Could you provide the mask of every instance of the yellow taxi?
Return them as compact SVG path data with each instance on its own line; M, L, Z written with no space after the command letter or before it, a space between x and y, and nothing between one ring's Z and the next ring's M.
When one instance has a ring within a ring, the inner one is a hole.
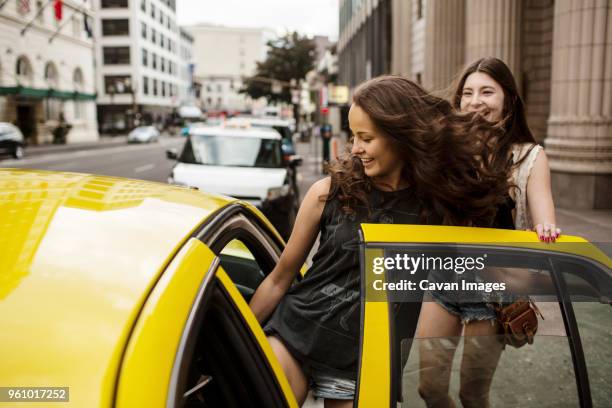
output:
M298 406L281 368L247 302L278 260L285 243L264 216L248 203L177 186L101 176L28 170L2 169L0 177L0 406L135 407L293 407ZM517 275L549 280L552 288L538 302L545 315L533 345L504 351L491 388L492 406L602 406L612 399L610 383L612 354L611 261L605 253L580 238L565 236L555 245L540 244L531 233L470 228L363 224L361 235L362 279L362 327L356 407L424 406L418 394L420 344L428 341L415 335L425 290L415 290L408 299L395 298L390 292L372 293L373 280L392 280L391 274L374 272L374 258L449 252L473 255L487 252L491 266L513 270ZM450 369L457 378L460 364L457 360ZM449 393L457 392L457 380L453 381Z

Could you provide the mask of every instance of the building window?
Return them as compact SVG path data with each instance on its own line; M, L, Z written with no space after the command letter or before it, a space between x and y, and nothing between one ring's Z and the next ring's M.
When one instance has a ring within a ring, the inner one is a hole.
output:
M164 23L164 14L160 9L159 16L159 21L162 25L163 27Z
M217 85L217 90L218 92L222 92L222 85L220 84Z
M418 0L416 1L417 9L417 20L423 18L424 6L424 0Z
M128 0L101 0L101 8L128 8Z
M151 18L155 19L155 8L154 4L151 3L150 8L150 14Z
M84 81L82 72L80 68L75 68L73 75L73 87L76 92L83 92L83 85ZM82 119L85 115L85 107L83 101L75 100L74 103L74 115L75 119Z
M109 75L104 77L104 82L105 90L106 94L125 94L130 93L130 88L125 85L130 83L131 79L130 75Z
M149 78L145 76L143 78L143 91L144 95L148 95L149 93Z
M152 28L151 31L151 42L152 40L153 44L156 44L157 40L157 34L155 30L155 29Z
M103 65L115 65L130 64L130 47L126 46L119 47L103 47Z
M146 39L147 37L147 27L145 23L141 23L141 35L143 39Z
M158 95L158 81L157 79L153 79L153 95L156 96Z
M146 12L146 0L141 0L141 10L144 12Z
M161 81L161 93L162 97L165 97L166 95L166 83L163 81Z
M148 65L148 53L146 49L142 49L142 63L144 67L147 67Z
M160 33L160 45L163 49L165 46L165 38L163 34L164 33Z
M129 35L129 19L102 19L102 36Z
M73 15L72 18L72 27L73 35L78 38L82 35L81 34L82 25L81 21L77 15Z
M19 84L24 83L29 84L32 79L32 70L31 65L29 61L26 57L22 56L18 58L16 65L16 69L17 81Z
M165 72L166 68L166 61L164 57L161 57L161 72Z
M152 53L152 67L153 69L157 69L157 55L154 53Z
M44 78L46 83L49 88L57 88L58 84L58 73L56 68L54 64L50 62L46 64L44 72Z

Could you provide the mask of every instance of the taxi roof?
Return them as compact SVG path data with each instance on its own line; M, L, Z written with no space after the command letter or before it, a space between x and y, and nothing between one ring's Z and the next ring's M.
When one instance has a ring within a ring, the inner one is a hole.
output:
M71 386L70 401L80 405L94 405L90 401L106 401L109 397L102 390L112 390L126 339L148 294L173 256L201 223L217 210L235 201L230 199L180 187L150 182L84 174L8 169L0 169L0 321L3 330L0 336L0 359L4 368L0 372L0 383L4 386ZM79 394L87 398L80 403Z
M247 137L263 139L268 139L281 140L281 136L278 132L271 128L255 128L249 127L248 124L233 123L223 125L208 127L198 127L190 130L190 135L218 136L229 137Z

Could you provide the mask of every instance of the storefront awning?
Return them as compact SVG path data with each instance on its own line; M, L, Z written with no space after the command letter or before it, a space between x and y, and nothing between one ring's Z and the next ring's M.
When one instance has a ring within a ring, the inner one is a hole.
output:
M41 89L19 86L14 87L0 87L0 96L10 95L14 95L32 98L37 98L42 99L49 98L67 100L73 99L82 101L87 100L96 100L96 94L85 93L73 91L62 91L51 89Z

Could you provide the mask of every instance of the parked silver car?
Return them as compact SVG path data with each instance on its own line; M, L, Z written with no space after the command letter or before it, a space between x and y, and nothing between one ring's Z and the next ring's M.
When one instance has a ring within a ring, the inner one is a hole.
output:
M24 137L19 128L10 123L4 122L0 122L0 153L6 153L10 154L17 159L21 159L24 155Z
M155 142L159 140L160 135L158 130L153 126L141 126L132 130L129 134L127 139L128 143L144 143Z

